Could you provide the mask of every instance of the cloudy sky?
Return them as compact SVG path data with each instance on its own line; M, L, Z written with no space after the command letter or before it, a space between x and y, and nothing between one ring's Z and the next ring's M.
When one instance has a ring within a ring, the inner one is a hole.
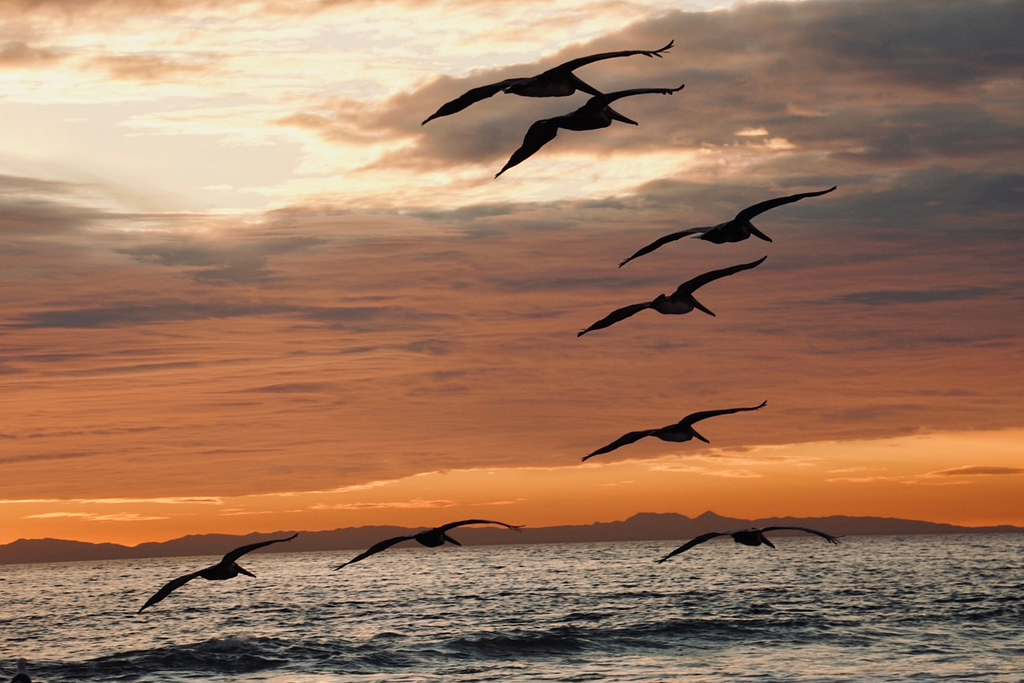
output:
M641 511L743 516L852 514L906 517L974 525L1024 522L1024 167L1024 1L860 0L787 2L495 0L0 0L0 404L0 542L44 536L130 543L198 533L322 529L369 524L431 525L472 516L534 526L616 520ZM658 48L676 42L661 60L640 55L585 65L576 74L601 91L684 85L680 93L620 99L615 109L638 123L587 132L565 131L526 162L493 179L533 121L572 112L589 96L537 99L501 94L421 127L436 107L475 86L535 73L592 52ZM619 261L664 233L722 222L755 201L835 186L836 192L766 212L754 223L775 240L719 245L683 239L618 269ZM705 286L699 298L717 316L643 314L578 339L577 332L617 307L649 300L700 273L765 257L762 266ZM758 405L765 409L708 419L699 429L712 444L646 439L580 465L580 458L626 432L668 425L695 411Z

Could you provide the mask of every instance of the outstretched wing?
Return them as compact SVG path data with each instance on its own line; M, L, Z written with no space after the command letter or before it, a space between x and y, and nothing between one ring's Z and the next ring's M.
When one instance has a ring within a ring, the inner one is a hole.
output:
M345 563L335 567L336 571L348 565L365 559L370 556L385 550L398 543L408 540L412 540L416 534L410 534L387 539L374 545L367 550Z
M169 582L160 589L151 597L147 601L138 612L140 613L147 608L161 601L169 595L173 591L200 575L203 570L199 570L190 574L184 575Z
M423 121L422 125L436 118L453 114L459 112L477 102L493 96L507 87L524 79L514 78L474 88L455 99L442 105L436 112Z
M685 83L676 88L646 88L632 89L607 93L597 96L601 101L596 103L594 97L583 106L589 105L594 101L594 106L599 104L602 107L622 98L645 94L661 94L670 95L684 88Z
M674 556L683 552L699 544L720 536L726 536L731 534L728 532L711 532L698 536L656 561L656 563L662 563Z
M839 544L839 537L830 535L826 533L809 528L797 526L772 526L762 528L761 531L763 533L775 530L798 530L817 535L823 538L830 544Z
M661 58L661 53L666 52L674 46L674 40L662 48L653 51L637 50L629 50L600 53L571 60L546 71L545 74L553 72L571 72L581 67L597 61L614 58L630 56L640 54L650 57L656 57Z
M720 415L736 413L737 412L758 410L766 405L766 400L757 406L751 407L746 407L696 412L688 415L677 423L682 426L689 426L699 421Z
M740 211L734 219L738 222L745 222L764 212L782 205L798 201L804 198L819 196L834 191L836 186L823 191L809 192L771 199L751 206Z
M578 333L578 337L588 332L599 329L605 328L650 307L652 303L648 302L628 306L618 309Z
M265 546L277 543L289 541L295 538L298 534L296 533L287 538L276 539L260 542L243 546L231 551L224 556L220 563L229 565L235 562L244 555L252 551Z
M582 462L594 456L612 451L622 446L630 444L655 433L658 429L643 430L630 432L620 437L606 446L598 449L586 456L582 458Z
M498 521L478 519L471 519L454 522L438 527L438 530L443 533L451 529L459 526L475 524L493 524L500 525L512 530L517 531L521 530L521 525L511 525Z
M687 297L699 288L717 279L731 275L741 271L753 268L757 266L767 258L766 256L754 262L743 264L708 272L698 276L688 281L681 284L673 294L671 298L680 297Z
M678 240L689 235L706 232L711 228L708 227L697 227L673 233L660 238L636 252L631 256L620 262L619 267L621 267L631 260L649 253L668 243Z
M534 154L542 147L556 137L560 120L565 117L555 117L555 118L539 120L530 126L520 147L511 156L506 164L494 177L497 178L510 168L514 167Z

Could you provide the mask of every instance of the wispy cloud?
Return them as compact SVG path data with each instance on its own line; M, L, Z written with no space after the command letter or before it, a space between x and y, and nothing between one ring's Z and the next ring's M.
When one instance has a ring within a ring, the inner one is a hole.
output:
M457 503L450 500L431 500L415 499L407 501L385 502L365 502L343 503L324 505L314 505L309 509L318 510L355 510L378 509L426 509L454 507Z
M944 477L967 476L993 476L1016 475L1024 474L1024 468L1012 467L988 466L964 466L931 472L924 476Z
M25 516L24 519L78 518L84 521L95 522L127 522L152 521L169 519L169 517L163 516L144 515L136 513L129 513L101 514L74 512L54 512L52 513L43 513Z

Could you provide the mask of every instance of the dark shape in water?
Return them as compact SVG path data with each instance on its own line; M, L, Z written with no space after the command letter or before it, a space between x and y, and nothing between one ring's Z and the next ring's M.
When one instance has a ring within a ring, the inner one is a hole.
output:
M581 107L570 114L537 121L530 126L520 147L511 156L506 164L494 177L497 178L510 168L524 161L556 137L559 128L577 131L595 130L610 126L615 120L633 125L637 123L612 109L610 104L618 99L643 94L671 94L684 88L683 84L676 88L642 88L595 95Z
M649 308L663 314L683 314L688 313L696 308L712 316L716 315L695 299L693 292L712 281L748 269L754 268L764 261L766 256L754 262L734 266L705 273L681 284L673 294L668 296L660 293L653 301L627 306L616 310L578 333L578 337L588 332L607 327Z
M735 542L749 546L766 545L774 549L775 547L768 538L762 535L766 532L777 530L797 530L817 535L825 539L829 544L839 544L839 538L810 528L797 526L771 526L762 528L753 528L742 530L722 532L711 532L700 535L656 561L656 563L662 563L672 557L689 549L694 546L720 536L731 536Z
M600 53L575 59L547 70L535 76L522 78L513 78L471 89L459 97L441 106L437 111L421 123L423 125L433 119L459 112L477 102L495 95L500 92L528 97L561 97L571 95L579 90L594 96L602 93L572 74L574 70L597 61L640 54L650 57L659 57L674 45L674 40L664 47L655 51L633 50Z
M649 253L671 242L693 234L695 238L718 244L729 242L737 242L747 239L752 235L766 241L771 242L770 238L758 230L750 221L759 214L782 205L795 202L804 198L819 196L834 191L836 186L823 191L803 193L767 200L743 209L733 219L715 226L691 228L664 236L644 247L620 263L619 267L638 257Z
M27 661L23 658L19 658L17 661L17 672L11 680L11 683L32 683L31 679L27 672Z
M707 439L696 431L692 425L699 421L720 415L731 414L738 412L758 410L766 405L767 400L757 406L705 411L693 413L674 424L659 428L629 432L607 445L594 451L581 459L585 461L594 456L612 451L622 446L630 444L649 436L653 436L664 441L675 442L685 442L695 438L710 444Z
M408 540L414 540L427 547L437 547L442 545L446 542L461 546L459 542L447 535L447 531L455 527L472 524L495 524L503 526L514 531L519 531L522 527L496 521L477 519L471 519L450 523L442 526L429 529L413 534L404 535L384 540L376 544L351 560L335 568L337 570L387 549L396 544Z
M287 538L269 540L243 546L229 552L217 564L195 572L177 578L167 583L140 608L139 613L164 599L172 592L194 579L199 577L209 580L224 580L233 578L240 574L254 577L256 576L237 564L237 560L244 555L255 550L272 544L289 541L297 537L298 532Z

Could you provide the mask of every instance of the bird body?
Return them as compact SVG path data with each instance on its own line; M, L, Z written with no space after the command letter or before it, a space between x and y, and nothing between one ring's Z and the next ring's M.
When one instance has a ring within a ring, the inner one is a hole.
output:
M688 415L676 423L661 428L635 431L625 434L609 444L581 458L585 461L594 456L612 451L622 446L630 444L648 436L652 436L664 441L680 443L696 438L706 443L710 443L706 438L696 431L693 425L697 422L712 417L746 411L754 411L766 406L767 400L757 406L705 411L698 412Z
M694 291L706 284L715 280L738 272L756 267L765 260L766 256L754 262L734 266L705 273L681 284L672 295L659 294L653 301L626 306L616 310L578 333L578 337L591 331L607 327L647 309L652 309L663 314L683 314L698 309L712 316L716 315L692 296Z
M493 96L500 92L534 98L571 96L578 90L593 95L600 95L599 91L583 81L572 72L576 69L597 61L640 54L649 57L659 57L673 46L673 40L664 47L655 51L631 50L600 53L575 59L547 70L535 76L509 79L471 89L454 100L444 104L433 114L423 121L421 126L436 118L453 114L463 110L475 103Z
M751 219L764 212L782 205L795 202L804 198L819 196L834 191L836 186L826 190L803 193L767 200L743 209L732 219L714 226L690 228L664 236L644 247L620 263L619 267L638 257L654 251L664 245L688 236L718 244L738 242L753 236L768 242L773 241L752 224Z
M360 561L370 556L383 551L398 543L409 540L413 540L427 547L438 547L447 542L461 547L461 543L447 535L447 531L455 527L473 524L496 524L518 532L521 527L496 521L477 519L470 519L447 524L415 533L395 537L379 542L354 558L336 567L336 571L346 566Z
M593 130L608 127L615 121L636 125L637 123L614 110L609 104L621 98L644 94L671 94L684 88L684 84L676 88L644 88L621 91L605 94L597 93L581 107L569 114L536 121L528 130L521 145L511 156L506 164L494 177L499 177L507 170L517 165L534 154L542 147L556 137L559 128L576 131Z
M233 578L241 574L252 577L256 576L237 563L238 559L244 555L259 548L276 543L290 541L298 535L297 533L287 538L269 540L243 546L229 552L216 564L206 568L177 578L167 583L140 608L139 613L167 597L170 593L196 578L202 578L208 580L225 580Z
M817 535L823 538L830 544L839 544L839 537L806 527L794 526L772 526L762 528L754 528L732 531L706 533L698 536L656 561L658 563L662 563L674 556L686 551L696 545L721 536L731 536L735 542L744 545L754 547L761 545L765 545L774 549L774 544L763 533L778 530L797 530Z

